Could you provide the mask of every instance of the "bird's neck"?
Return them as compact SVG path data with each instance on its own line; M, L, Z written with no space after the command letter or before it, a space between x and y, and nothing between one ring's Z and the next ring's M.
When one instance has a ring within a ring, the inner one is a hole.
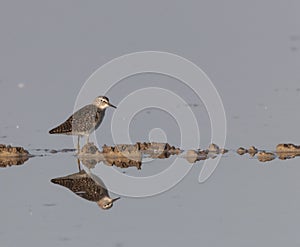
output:
M97 111L103 113L101 114L105 114L106 108L103 108L97 107Z

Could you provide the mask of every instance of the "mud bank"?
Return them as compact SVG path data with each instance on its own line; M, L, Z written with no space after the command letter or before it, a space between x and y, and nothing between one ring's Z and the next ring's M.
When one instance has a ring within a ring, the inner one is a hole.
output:
M13 147L9 145L0 144L0 167L5 167L10 166L21 165L25 163L31 156L27 150L26 150L22 147Z
M206 149L191 150L185 151L175 147L167 143L159 143L155 142L149 143L138 143L134 144L121 144L114 146L108 146L104 145L101 152L93 143L86 144L81 150L78 156L78 158L82 161L84 165L91 167L95 166L96 163L103 162L108 165L114 165L123 168L125 168L134 166L141 170L142 158L164 159L168 158L172 155L181 155L180 157L186 159L190 163L194 163L198 161L216 157L217 155L221 155L228 152L228 150L223 148L219 148L217 144L210 144L208 148Z
M156 159L164 159L169 157L172 155L178 155L183 151L173 146L171 146L167 143L145 143L147 142L142 143L138 143L134 144L121 144L114 146L110 146L104 145L101 152L93 143L88 143L83 147L78 155L78 157L83 164L89 167L94 167L98 162L103 162L107 165L113 165L121 168L136 167L137 169L141 169L142 159L145 157Z
M273 160L277 158L283 160L294 158L298 156L300 156L300 145L296 145L291 143L281 143L276 146L276 150L273 152L268 152L264 150L259 150L253 146L252 146L248 149L241 147L236 150L236 151L239 155L243 155L249 153L250 156L255 157L261 162L265 162Z
M22 147L13 147L9 145L0 144L0 157L23 157L30 156L29 152Z

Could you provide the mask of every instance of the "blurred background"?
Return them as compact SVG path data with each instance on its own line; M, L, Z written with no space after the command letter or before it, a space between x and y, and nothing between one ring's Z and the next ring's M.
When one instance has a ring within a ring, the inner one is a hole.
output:
M170 52L188 59L204 70L213 82L223 101L227 120L227 138L226 147L230 149L253 145L273 151L277 144L283 142L299 143L299 119L298 108L300 101L300 2L295 0L279 1L264 0L244 1L102 1L12 1L2 0L0 4L0 110L0 143L23 146L27 149L46 148L73 148L72 137L50 136L47 131L63 121L72 113L78 93L89 76L102 65L117 57L133 52L149 50ZM0 210L0 240L3 246L31 245L56 246L81 246L86 243L109 246L151 246L155 245L174 246L190 245L221 246L280 246L285 245L296 246L300 244L298 229L300 220L298 190L300 183L297 175L300 171L297 159L286 161L275 160L267 165L262 165L256 160L234 156L225 156L210 180L203 184L196 182L202 164L197 164L179 184L169 191L158 196L142 199L123 198L109 211L100 210L97 206L81 200L71 193L50 183L51 178L76 172L76 158L69 154L61 154L40 158L33 158L21 167L6 168L0 171L0 191L2 196ZM201 127L201 143L205 148L210 141L209 118L201 101L179 82L167 77L156 75L139 75L123 80L109 92L110 101L116 105L133 90L153 85L170 89L184 98L188 104L178 108L191 107ZM180 145L180 137L177 133L178 127L170 114L153 109L146 109L132 119L131 136L133 141L146 140L152 128L160 128L164 130L171 145ZM112 111L107 111L107 115L97 134L101 144L113 144L109 131Z

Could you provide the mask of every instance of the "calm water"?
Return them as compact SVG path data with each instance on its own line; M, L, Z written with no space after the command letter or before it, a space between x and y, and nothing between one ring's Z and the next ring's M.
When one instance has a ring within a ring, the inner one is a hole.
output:
M32 1L13 3L6 1L0 9L1 42L0 47L0 103L2 116L0 120L0 143L23 146L34 154L36 148L49 149L73 148L72 138L64 136L49 136L48 131L68 117L73 110L77 95L84 82L97 68L114 58L130 52L148 50L168 51L182 56L192 61L202 68L212 80L223 101L228 125L226 147L232 150L253 145L261 149L274 150L277 144L283 142L300 143L298 107L300 102L300 78L299 73L300 57L299 4L295 2L254 1L241 3L235 1L187 4L179 2L142 4L138 1L120 3L116 6L108 3L89 5L79 2L42 4ZM300 219L298 189L300 185L298 158L285 161L277 159L268 163L261 163L247 156L239 156L232 153L224 156L213 175L203 184L198 184L198 177L203 163L197 162L180 183L167 192L147 198L121 197L110 210L101 210L95 203L82 199L67 189L51 183L51 179L78 172L77 160L72 152L52 154L30 159L23 165L0 169L1 212L0 235L1 246L80 246L90 244L108 246L178 246L187 245L221 246L298 246L300 242L298 231ZM112 103L116 105L133 90L150 86L159 86L171 90L182 97L188 104L178 105L178 111L187 109L190 104L200 126L202 148L206 148L210 141L210 128L208 115L202 102L184 86L174 79L158 75L145 74L124 79L107 93ZM150 107L135 115L129 129L132 141L148 141L150 132L154 127L163 129L169 143L180 147L180 137L178 126L170 114ZM96 136L99 144L113 144L110 128L113 111L109 110ZM145 164L140 171L130 168L126 171L132 175L149 176L168 166L169 160L155 160L152 165ZM182 165L189 165L182 158ZM110 192L111 197L119 196Z

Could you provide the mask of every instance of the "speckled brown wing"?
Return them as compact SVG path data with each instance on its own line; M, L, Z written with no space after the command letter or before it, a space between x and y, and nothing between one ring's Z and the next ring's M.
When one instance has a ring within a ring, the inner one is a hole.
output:
M98 127L102 120L104 115L104 111L101 115L101 113L97 107L91 104L86 106L82 108L76 112L71 116L63 123L55 128L49 131L50 134L66 134L83 135L88 134L96 128Z
M58 184L65 187L69 189L79 196L87 200L92 201L98 201L105 196L109 196L106 188L102 187L98 184L90 177L87 175L85 171L81 171L81 172L73 174L63 177L55 178L50 181L53 183Z

